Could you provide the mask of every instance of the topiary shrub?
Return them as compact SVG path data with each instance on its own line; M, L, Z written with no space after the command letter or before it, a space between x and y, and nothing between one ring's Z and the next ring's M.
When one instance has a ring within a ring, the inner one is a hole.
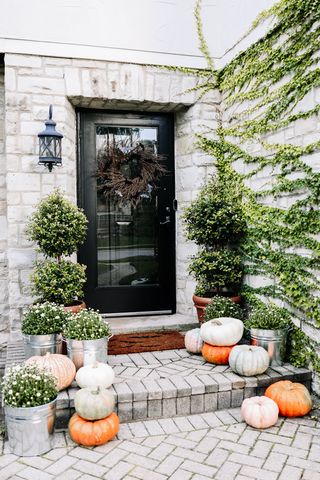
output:
M87 220L82 210L65 198L57 188L49 195L40 201L27 226L27 234L30 240L37 242L39 251L53 260L40 261L36 263L34 272L31 277L32 285L32 292L41 302L46 301L70 306L83 297L83 290L86 279L85 274L85 266L63 259L63 256L68 256L75 252L78 246L84 242L87 226Z
M192 257L188 271L193 275L197 282L195 294L204 297L212 297L218 294L233 294L239 291L243 274L242 258L239 252L239 245L246 232L246 221L239 193L233 180L231 178L227 185L222 185L215 177L211 177L207 185L202 188L197 198L186 209L183 216L187 238L194 241L200 248L197 254Z
M59 190L55 190L52 194L40 201L36 210L31 217L27 228L27 232L29 239L36 242L40 251L46 256L57 258L66 255L68 256L75 252L78 246L84 242L87 228L87 220L82 210L63 197Z
M46 260L42 262L38 262L31 277L32 283L32 293L43 301L49 301L64 305L71 305L75 299L79 299L83 298L83 290L86 279L85 271L86 267L80 264L65 260L60 260L59 262Z

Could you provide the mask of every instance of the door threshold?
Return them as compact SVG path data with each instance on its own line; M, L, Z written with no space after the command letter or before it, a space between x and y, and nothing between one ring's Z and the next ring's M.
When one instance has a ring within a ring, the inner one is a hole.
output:
M148 311L132 312L108 313L104 313L103 316L107 318L126 317L131 317L152 316L159 315L172 314L172 310L160 310L158 311Z
M107 320L110 325L113 334L131 333L135 332L152 331L172 330L181 331L186 331L200 326L196 316L180 314L176 313L177 314L165 315L137 315L129 317L127 316L120 317L116 316L110 317L103 314L102 316Z

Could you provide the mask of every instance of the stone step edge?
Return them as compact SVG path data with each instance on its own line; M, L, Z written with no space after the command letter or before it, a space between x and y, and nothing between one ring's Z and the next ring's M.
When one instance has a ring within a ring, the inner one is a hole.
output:
M208 393L213 393L248 388L266 387L275 382L281 380L288 380L309 383L312 379L312 372L305 368L297 368L287 364L281 367L269 368L264 374L252 377L241 377L232 372L216 373L212 374L206 373L185 377L178 375L174 375L169 378L134 380L126 380L113 384L110 388L115 397L116 403L124 403L136 401L153 400L159 400L167 398L175 398ZM79 390L74 382L72 387L59 393L58 398L58 405L74 407L74 395ZM68 399L70 403L67 406Z
M206 385L201 391L199 385L194 389L194 394L191 387L187 390L177 390L177 395L173 396L169 390L151 390L135 397L133 392L126 394L122 391L120 399L117 390L117 384L111 388L116 397L115 411L119 416L121 422L126 422L176 417L180 415L199 414L218 411L230 408L236 408L241 406L243 399L262 394L270 384L280 380L286 380L297 381L304 384L310 389L312 373L306 369L296 369L290 366L293 370L301 370L301 372L287 370L283 367L286 373L271 377L266 375L262 375L254 378L250 377L250 381L242 386L238 383L236 388L233 387L231 381L227 384L222 385L221 389L217 388L217 384ZM57 428L66 428L70 417L74 412L74 396L78 388L72 388L67 391L61 392L58 399L57 408ZM189 377L189 382L202 379L200 375L193 378ZM130 383L126 385L129 389Z

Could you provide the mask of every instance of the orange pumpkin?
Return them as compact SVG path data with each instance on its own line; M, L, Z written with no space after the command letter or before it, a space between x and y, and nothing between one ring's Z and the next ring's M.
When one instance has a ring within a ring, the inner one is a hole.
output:
M299 383L295 383L288 381L280 381L273 384L268 387L264 395L275 401L279 408L279 413L284 416L289 417L297 417L306 415L312 409L312 401L309 392L305 386Z
M29 358L26 362L26 364L34 363L37 364L40 368L49 372L56 377L57 381L57 386L59 391L65 389L71 384L75 377L76 371L75 366L71 360L67 356L60 354L54 354L46 353L46 356L34 356Z
M76 413L71 417L68 427L71 439L79 445L90 446L96 446L104 444L113 438L119 431L119 417L114 413L103 419L94 421L86 420L81 417Z
M229 346L213 346L209 344L205 343L204 344L202 348L202 355L207 362L220 365L228 365L229 356L231 351L234 346L235 345Z

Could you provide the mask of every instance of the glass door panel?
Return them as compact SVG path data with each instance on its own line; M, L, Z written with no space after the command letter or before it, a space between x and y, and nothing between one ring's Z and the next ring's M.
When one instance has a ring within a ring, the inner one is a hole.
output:
M157 192L154 184L148 183L145 191L141 191L137 202L124 199L121 190L110 193L104 189L98 176L97 183L97 243L98 251L97 258L98 286L119 286L124 285L131 286L147 284L159 284L159 271L157 217ZM97 163L103 164L103 159L110 156L110 150L119 150L127 154L128 161L124 158L119 168L121 174L130 181L142 173L136 157L129 153L141 147L153 154L157 153L157 145L158 129L153 127L145 128L98 125L96 129L96 153ZM159 179L153 179L158 183Z

